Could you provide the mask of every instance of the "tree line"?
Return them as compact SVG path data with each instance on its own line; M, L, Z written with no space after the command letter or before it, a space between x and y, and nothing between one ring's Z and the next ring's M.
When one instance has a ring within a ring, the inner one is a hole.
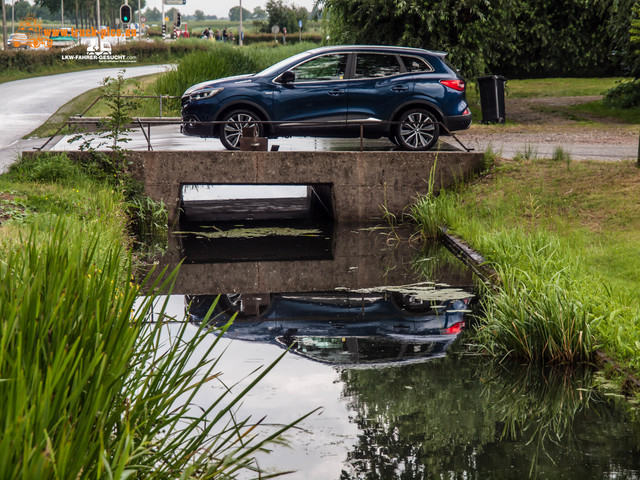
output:
M591 76L621 74L635 74L637 70L635 48L630 43L630 29L636 0L374 0L323 0L322 5L327 11L333 43L374 43L417 47L448 52L450 60L464 75L502 74L510 78L561 76Z

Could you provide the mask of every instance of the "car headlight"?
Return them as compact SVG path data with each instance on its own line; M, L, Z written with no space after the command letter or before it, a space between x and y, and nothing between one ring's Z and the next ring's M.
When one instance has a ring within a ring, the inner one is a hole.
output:
M212 97L223 91L224 88L220 87L220 88L198 90L190 94L190 100L200 100Z

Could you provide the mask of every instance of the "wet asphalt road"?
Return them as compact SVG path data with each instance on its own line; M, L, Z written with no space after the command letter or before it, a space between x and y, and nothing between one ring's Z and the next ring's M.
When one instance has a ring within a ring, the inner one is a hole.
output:
M119 67L33 78L0 84L0 97L3 101L3 108L0 112L0 172L5 171L8 165L13 162L20 151L41 147L47 139L21 140L43 123L63 105L87 90L98 87L104 77L117 74ZM638 151L637 140L633 138L618 145L611 145L594 139L590 142L578 141L563 143L562 137L548 141L532 135L486 135L479 131L471 130L457 133L457 138L467 147L477 151L483 151L490 147L501 156L508 158L517 157L525 148L535 151L537 157L550 157L557 146L562 146L576 160L587 159L612 160L635 159ZM154 150L224 150L218 139L207 139L183 136L178 124L151 127L151 145ZM269 139L269 147L277 146L283 151L325 150L342 151L361 150L360 139L329 139L304 137ZM396 147L386 139L371 140L366 138L361 145L363 150L392 150ZM147 141L139 128L130 134L131 140L125 147L134 150L147 150ZM167 66L127 67L125 76L139 76L163 71ZM77 145L68 143L69 137L57 137L46 148L56 150L76 149ZM446 150L457 150L462 148L452 137L444 137L440 148Z
M115 76L121 68L106 68L24 79L0 84L0 99L2 99L2 108L0 112L0 172L5 170L8 165L13 162L17 153L22 150L29 150L34 146L41 146L45 140L39 139L35 141L21 141L22 137L27 135L43 123L63 105L84 92L99 86L102 80L108 76ZM163 65L151 65L153 66L126 67L125 77L140 76L164 71L167 67Z

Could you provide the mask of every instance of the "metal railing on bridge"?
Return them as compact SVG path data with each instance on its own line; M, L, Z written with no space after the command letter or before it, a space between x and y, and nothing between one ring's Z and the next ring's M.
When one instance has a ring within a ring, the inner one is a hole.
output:
M181 98L176 96L162 95L121 95L120 98L139 98L158 99L159 117L132 117L132 122L125 125L126 128L140 128L147 143L147 150L152 152L151 135L151 126L179 125L184 127L225 125L230 121L210 121L206 122L194 121L185 121L178 117L162 117L163 100ZM90 126L98 128L110 117L88 117L84 116L97 102L106 96L100 96L79 115L72 116L40 147L34 147L34 150L42 151L64 128L75 126ZM364 151L365 126L397 125L401 122L364 120L348 121L349 126L359 126L360 151ZM443 122L436 122L445 135L452 137L461 147L464 151L469 152L474 149L465 146L447 127ZM293 122L251 120L251 124L275 126L289 124ZM295 121L296 126L303 125L311 127L316 126L326 127L326 122L310 121Z

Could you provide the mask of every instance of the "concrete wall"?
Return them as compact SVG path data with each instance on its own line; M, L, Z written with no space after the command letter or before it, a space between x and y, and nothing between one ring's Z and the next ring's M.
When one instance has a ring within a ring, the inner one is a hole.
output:
M331 233L330 250L325 258L313 259L297 259L292 251L292 258L273 261L272 252L267 250L264 260L237 262L222 262L208 263L204 258L194 258L192 249L182 243L182 237L178 235L169 235L169 249L155 259L156 274L166 267L170 272L182 261L172 292L176 294L207 294L234 293L250 294L292 292L330 292L341 286L348 290L412 284L420 278L412 262L421 256L422 242L410 243L407 239L414 230L400 229L393 234L388 230L368 229L348 224L338 224ZM472 271L460 264L460 268L453 268L445 262L435 261L431 280L470 289L473 284ZM203 252L216 250L217 240L205 241L198 247ZM239 251L251 248L248 244L236 243ZM254 250L260 252L262 248L254 244ZM204 262L193 263L196 259Z
M477 171L481 167L482 153L449 152L268 152L241 152L217 151L203 152L181 151L133 151L129 153L133 175L145 184L146 194L167 204L170 212L170 224L174 224L179 215L179 201L182 184L330 184L334 217L337 222L362 222L379 220L382 216L383 207L400 218L404 209L420 194L427 192L429 173L437 157L437 167L435 179L436 188L447 187Z
M400 218L404 210L419 195L427 192L429 173L437 158L435 181L436 190L467 178L481 168L483 153L450 152L345 152L190 151L129 151L128 155L133 176L145 184L145 194L158 201L163 201L169 209L169 224L174 226L179 218L182 184L225 184L324 185L318 189L331 199L334 220L338 222L368 222L381 220L384 209ZM67 152L72 158L87 155L87 152ZM34 152L23 152L27 155Z

